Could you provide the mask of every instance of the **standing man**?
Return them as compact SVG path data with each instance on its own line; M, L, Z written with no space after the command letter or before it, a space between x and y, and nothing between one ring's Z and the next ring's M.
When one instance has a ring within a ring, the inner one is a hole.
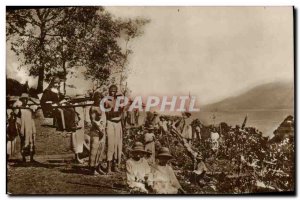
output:
M118 167L121 161L122 149L122 125L121 121L122 117L123 107L119 107L116 111L114 110L116 102L117 97L118 97L117 93L118 89L116 85L111 85L109 88L109 96L112 97L105 102L105 106L108 110L109 107L110 109L111 110L106 112L107 124L107 140L108 144L107 151L107 173L110 174L113 172L119 172L119 171Z

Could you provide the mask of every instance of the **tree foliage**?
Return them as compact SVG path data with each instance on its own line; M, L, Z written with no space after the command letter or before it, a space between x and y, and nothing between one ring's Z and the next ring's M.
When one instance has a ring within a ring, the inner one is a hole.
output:
M93 80L97 80L100 85L109 79L110 75L118 69L124 70L127 60L128 55L133 52L126 48L125 53L120 45L120 40L125 40L127 44L131 39L142 35L142 27L150 21L143 19L128 19L124 20L120 19L114 19L111 14L102 7L61 7L57 8L41 8L19 9L8 9L6 15L7 30L6 28L7 39L11 45L11 49L14 51L21 62L21 67L28 67L29 76L38 77L38 86L37 90L41 92L43 88L43 82L48 81L54 75L61 75L64 79L75 71L70 69L80 66L85 67L85 78Z

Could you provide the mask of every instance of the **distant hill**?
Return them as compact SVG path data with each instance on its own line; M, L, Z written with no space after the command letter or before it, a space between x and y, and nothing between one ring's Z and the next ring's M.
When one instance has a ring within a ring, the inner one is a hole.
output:
M244 110L265 110L288 109L294 109L294 87L293 82L274 82L271 83L260 85L253 88L248 91L237 96L227 98L219 102L207 105L202 107L202 111L221 111Z

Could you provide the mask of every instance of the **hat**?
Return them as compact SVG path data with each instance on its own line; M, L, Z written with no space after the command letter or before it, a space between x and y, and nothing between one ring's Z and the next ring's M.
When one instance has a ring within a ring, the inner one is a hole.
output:
M169 149L166 147L161 147L158 153L157 158L163 158L161 157L172 159L170 158L174 158L173 157L170 153Z
M22 99L26 99L24 98L28 99L29 97L30 96L26 93L22 93L22 94L19 99L21 100Z
M184 112L183 114L188 117L192 116L191 115L191 113L189 112Z
M150 130L154 130L156 128L152 125L154 124L148 124L146 127L146 129Z
M147 153L147 151L145 151L144 146L141 142L135 142L135 144L134 144L132 149L131 150L132 154L133 152L138 153Z

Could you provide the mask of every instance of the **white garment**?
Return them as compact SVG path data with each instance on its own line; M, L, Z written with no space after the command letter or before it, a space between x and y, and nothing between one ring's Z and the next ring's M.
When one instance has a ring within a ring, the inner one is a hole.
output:
M144 192L148 193L147 189L145 188L145 184L147 181L148 185L152 185L152 179L150 166L145 158L142 158L138 161L136 161L131 158L126 161L126 167L127 183L130 188L137 188ZM145 177L149 177L148 178L146 181Z
M211 138L211 140L216 141L214 140L218 140L220 137L218 133L216 132L211 132L210 136Z
M165 166L155 165L153 168L153 189L156 194L176 194L178 193L178 189L181 188L180 183L179 183L171 166L167 165Z
M160 126L164 132L167 132L168 130L168 122L166 121L160 121Z
M74 153L81 153L83 152L83 148L84 146L89 150L90 145L89 143L89 139L90 139L88 135L84 134L84 130L85 108L83 107L76 107L76 112L79 113L80 121L78 122L78 126L82 128L80 129L79 129L74 132L72 132L71 141L71 147Z
M17 137L11 141L7 141L7 153L8 155L13 156L16 152L17 148L16 147L17 142L16 144L17 138Z
M191 125L185 125L183 130L182 135L183 138L191 140L192 138L192 129Z
M216 132L211 132L210 136L211 138L212 143L212 147L210 147L214 150L217 150L219 147L219 139L220 137L218 133Z

